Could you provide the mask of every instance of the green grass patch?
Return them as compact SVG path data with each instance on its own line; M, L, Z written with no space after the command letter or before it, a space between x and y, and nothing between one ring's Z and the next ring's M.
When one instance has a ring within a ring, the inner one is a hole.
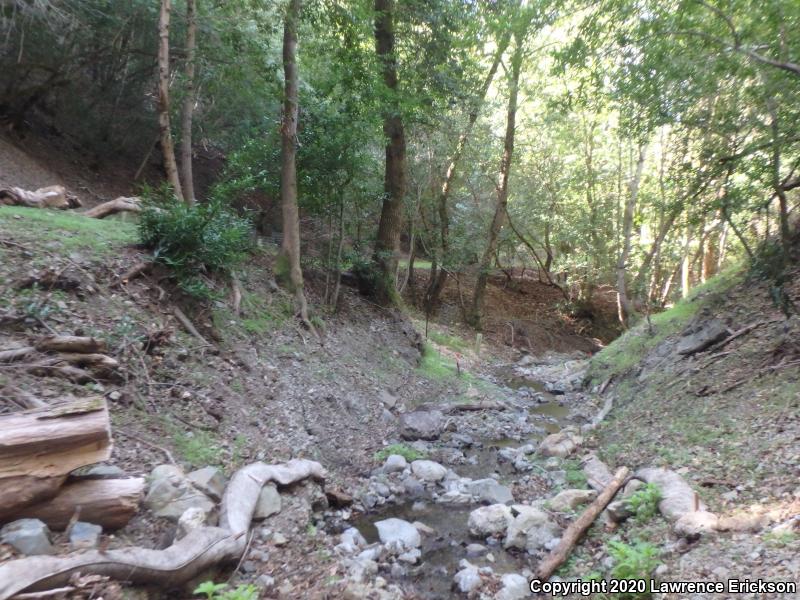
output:
M405 444L392 444L376 452L374 456L376 460L383 462L391 455L398 455L402 456L409 462L425 458L426 454L412 447Z
M430 270L432 266L431 260L424 260L416 259L414 263L414 268L424 270ZM400 259L398 262L401 267L407 269L408 265L408 259Z
M423 376L433 380L440 380L449 379L457 376L457 368L455 362L447 359L440 354L431 344L426 342L424 345L422 356L418 370Z
M662 498L661 490L658 486L652 483L648 483L625 500L628 507L632 512L635 519L638 523L645 523L655 517L658 513L658 504Z
M458 353L463 353L469 349L469 344L462 338L458 336L436 331L432 331L428 333L428 338L440 346L446 347Z
M610 376L619 377L636 365L647 353L671 335L679 333L704 304L702 297L711 294L724 292L739 282L743 267L739 265L728 269L701 285L693 289L689 296L663 312L651 315L649 328L644 320L605 348L592 359L589 372L589 378L596 383Z
M587 479L579 460L571 459L563 461L563 467L566 473L565 477L568 487L573 488L583 488L587 486Z
M135 243L137 239L135 224L111 218L105 219L88 218L75 212L46 209L38 209L22 207L0 207L0 228L16 233L21 241L28 239L47 246L56 241L59 249L73 250L84 249L92 251L93 255L106 255L112 253L117 246Z

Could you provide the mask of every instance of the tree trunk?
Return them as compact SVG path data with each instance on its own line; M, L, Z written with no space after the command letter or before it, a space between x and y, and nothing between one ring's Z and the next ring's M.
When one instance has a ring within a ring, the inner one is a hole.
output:
M620 322L624 327L628 326L629 318L634 312L633 304L629 299L626 280L628 259L630 254L633 219L646 156L646 144L639 144L639 154L635 171L629 183L629 192L624 211L622 229L622 245L619 255L616 270L618 301L618 314Z
M160 138L165 170L168 181L171 186L176 197L182 199L183 195L179 177L171 131L170 118L169 83L169 33L171 6L171 0L161 0L161 6L159 20L159 36L158 59L159 78L158 91L158 103Z
M376 269L375 298L380 304L388 305L396 303L397 294L394 285L394 276L397 267L400 236L403 217L403 201L406 189L406 139L398 99L397 59L395 53L395 36L393 19L394 0L374 0L376 53L381 69L384 84L390 97L384 110L383 132L386 139L385 156L384 195L374 254L374 265Z
M500 164L500 184L497 190L497 198L494 215L488 233L487 245L479 263L479 268L471 305L468 317L469 324L480 331L482 327L482 316L484 307L485 293L491 262L496 250L498 239L504 223L508 198L508 189L511 165L513 156L519 83L525 39L530 20L527 19L520 31L514 33L516 47L512 58L509 85L509 93L506 130L504 140L504 149Z
M196 38L197 25L196 20L196 0L187 0L186 7L187 32L186 39L186 65L185 69L186 85L185 96L183 104L181 132L181 166L183 178L183 193L186 204L193 204L195 200L193 177L192 154L192 125L195 100Z
M470 109L467 125L459 138L445 173L445 178L438 197L438 211L440 230L440 252L442 265L447 264L446 257L449 250L449 215L448 202L455 177L456 171L489 89L494 78L504 53L510 41L511 33L510 29L503 34L498 44L491 67L484 80L483 84ZM431 312L437 305L447 277L447 269L442 269L431 273L425 300L426 312Z
M299 214L297 202L297 188L296 165L298 109L298 75L296 59L297 29L301 5L300 0L290 0L288 5L284 23L283 52L283 63L285 79L284 104L281 129L282 149L281 194L283 225L282 258L286 261L290 284L301 320L310 330L314 329L308 317L307 303L303 288L303 277L300 262L300 247Z

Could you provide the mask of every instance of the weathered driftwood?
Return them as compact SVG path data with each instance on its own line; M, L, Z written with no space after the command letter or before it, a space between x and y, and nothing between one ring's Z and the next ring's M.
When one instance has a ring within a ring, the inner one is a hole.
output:
M8 363L23 360L35 352L35 348L27 346L29 347L23 347L4 350L0 350L0 363Z
M128 478L126 479L110 479L82 480L69 483L60 488L55 496L44 501L22 508L12 515L12 519L27 518L38 518L47 524L51 529L59 531L67 527L73 515L78 514L80 520L103 526L103 530L114 530L125 526L137 512L143 495L144 485L144 478Z
M29 365L27 370L34 375L45 377L59 377L78 384L90 383L97 378L86 370L66 364L52 363L45 362Z
M41 352L54 352L77 353L87 354L104 352L106 349L106 345L104 341L93 337L52 335L42 338L36 342L35 347Z
M536 577L543 581L548 580L557 569L568 557L572 549L595 520L610 502L620 488L624 484L629 472L628 467L622 467L615 474L613 479L591 504L587 508L576 521L569 526L562 536L559 544L539 565L536 572Z
M298 459L279 465L253 464L239 470L230 481L222 500L219 527L201 527L190 532L183 538L164 550L154 550L136 547L115 550L83 552L61 557L39 556L18 559L0 565L0 600L6 600L19 593L36 591L64 585L73 573L98 574L136 583L155 585L165 589L176 588L212 566L237 561L245 551L251 519L262 487L271 480L285 486L309 477L324 479L325 473L321 465L313 461Z
M5 188L0 189L0 205L22 206L34 208L50 208L67 209L80 207L82 205L78 198L68 192L64 186L59 185L55 185L38 189L34 191L25 190L17 187Z
M80 467L109 459L111 451L110 422L106 404L102 396L55 403L46 407L0 416L0 508L0 515L12 512L17 508L54 494L63 481L63 476Z
M130 212L139 213L142 209L140 197L118 197L116 199L103 203L88 210L82 213L85 216L92 218L102 219L108 216L122 212Z

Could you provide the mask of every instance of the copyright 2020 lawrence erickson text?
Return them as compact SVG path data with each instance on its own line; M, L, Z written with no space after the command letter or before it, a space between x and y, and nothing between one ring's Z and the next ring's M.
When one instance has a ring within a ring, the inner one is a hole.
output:
M725 582L713 581L659 581L652 579L600 579L550 582L533 579L530 583L530 592L537 594L543 594L555 597L570 595L588 596L601 593L619 594L632 593L672 593L685 594L708 593L749 593L764 594L768 593L789 594L797 594L797 582L789 581L774 581L759 579L729 579Z

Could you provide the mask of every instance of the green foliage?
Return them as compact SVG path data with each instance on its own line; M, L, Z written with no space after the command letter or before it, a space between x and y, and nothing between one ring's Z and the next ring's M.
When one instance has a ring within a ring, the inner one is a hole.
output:
M618 540L610 540L607 544L608 553L614 561L614 565L611 571L611 577L615 579L649 579L652 573L658 565L658 548L652 544L645 542L639 542L628 544ZM621 598L631 599L639 597L648 597L648 592L643 595L629 594L621 596Z
M432 341L441 346L444 346L456 352L466 352L469 348L469 344L459 336L435 331L430 331L428 336Z
M162 187L159 191L147 190L143 193L145 201L139 224L140 239L144 246L153 250L155 260L172 268L181 287L192 296L207 297L211 295L207 285L198 277L205 271L229 271L242 262L252 248L251 227L249 220L238 215L221 200L213 200L205 204L188 205L178 200L167 187Z
M587 483L587 479L579 461L574 459L568 459L563 462L563 467L566 473L566 481L569 486L575 488L575 487L580 488L586 487Z
M626 499L627 506L631 510L636 521L641 524L645 523L655 517L658 513L658 504L662 498L661 490L656 484L648 483Z
M204 595L207 600L258 600L258 591L255 585L240 585L232 590L228 589L228 583L223 583L217 584L212 581L205 581L198 586L193 592L193 594L200 595Z
M412 447L405 444L392 444L382 449L375 453L375 459L379 461L384 461L391 455L398 455L402 456L409 462L425 458L426 455Z
M172 431L173 442L178 452L182 458L193 466L198 468L210 465L218 465L222 463L222 449L215 438L209 432L200 430L187 433L175 428L170 428Z
M418 370L423 375L433 380L441 380L453 378L457 375L456 365L442 356L432 345L426 342L423 347L422 356Z

